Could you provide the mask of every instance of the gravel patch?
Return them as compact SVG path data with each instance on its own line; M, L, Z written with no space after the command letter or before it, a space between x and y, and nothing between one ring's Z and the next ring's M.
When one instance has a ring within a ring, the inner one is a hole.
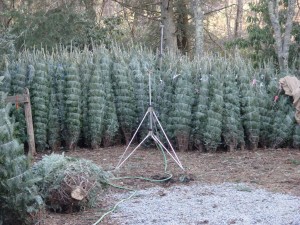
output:
M116 211L111 214L111 218L120 224L139 225L151 225L155 224L164 225L198 225L202 224L217 225L229 224L246 225L300 225L300 197L292 196L284 194L269 192L265 190L255 188L246 184L239 184L226 183L219 185L206 185L200 184L173 186L169 188L156 187L143 190L138 190L135 197L119 205ZM119 193L112 196L115 200L120 200L129 196L130 193Z

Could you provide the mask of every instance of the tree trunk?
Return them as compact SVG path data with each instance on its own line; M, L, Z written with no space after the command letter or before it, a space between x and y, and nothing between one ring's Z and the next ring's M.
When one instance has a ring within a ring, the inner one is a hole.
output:
M227 35L228 39L231 39L232 37L232 33L230 21L231 21L231 10L229 10L229 5L228 1L230 0L226 0L225 3L225 13L226 19Z
M84 0L84 3L89 17L92 21L96 21L96 12L94 8L94 0Z
M284 33L281 33L281 28L279 22L279 11L278 7L279 1L277 0L270 0L268 4L268 9L271 22L274 32L275 41L276 47L276 51L278 59L280 71L283 72L287 72L288 68L289 46L290 46L291 38L291 34L293 22L293 18L295 13L295 0L288 0L288 6L285 25Z
M179 13L177 23L178 24L177 28L179 31L178 35L177 36L177 40L178 48L183 54L187 54L189 51L189 45L188 30L188 26L189 24L188 15L187 0L183 0L178 2L178 11Z
M200 57L203 55L204 49L204 30L203 25L204 13L201 6L202 2L203 1L197 0L192 0L192 6L194 15L195 33L195 55L196 57Z
M243 0L237 0L237 10L235 23L234 36L236 38L242 37L241 36L242 26L243 10L243 4L244 6Z
M173 1L174 0L162 0L161 5L161 13L162 23L164 26L164 38L165 48L170 51L170 52L175 53L177 49L176 29L176 28L174 20Z

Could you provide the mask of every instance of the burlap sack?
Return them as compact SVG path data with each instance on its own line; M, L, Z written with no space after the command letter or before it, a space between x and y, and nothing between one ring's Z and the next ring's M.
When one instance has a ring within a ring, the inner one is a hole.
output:
M293 97L293 104L296 109L295 118L298 124L300 124L300 82L296 77L292 76L285 76L285 77L280 79L279 82L281 86L285 92L285 94Z

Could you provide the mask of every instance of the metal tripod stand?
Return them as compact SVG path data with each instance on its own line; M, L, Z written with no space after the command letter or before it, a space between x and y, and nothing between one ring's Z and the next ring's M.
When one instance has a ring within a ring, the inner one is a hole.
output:
M125 150L116 167L116 169L119 169L130 156L150 137L153 139L155 143L166 151L177 164L180 168L184 170L184 169L177 155L162 126L154 110L152 105L151 84L151 72L149 72L149 106L143 118L134 134ZM125 157L126 154L133 140L137 134L147 115L149 116L149 132L141 142ZM168 144L171 149L171 151L168 150L161 141L153 129L154 126L153 126L156 121L158 125L167 141Z

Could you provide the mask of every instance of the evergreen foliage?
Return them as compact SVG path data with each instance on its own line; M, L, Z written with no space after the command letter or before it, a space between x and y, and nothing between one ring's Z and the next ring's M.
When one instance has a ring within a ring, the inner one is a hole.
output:
M281 96L279 100L276 104L274 108L275 108L275 111L273 119L273 123L274 131L272 134L272 147L275 148L282 147L283 145L288 143L292 137L291 138L293 131L295 121L294 117L294 113L291 104L290 97L286 96Z
M60 126L60 140L62 141L66 139L65 119L65 74L63 66L60 61L58 64L57 62L55 76L56 80L55 85L56 83L56 90L58 113L59 118L58 118Z
M256 91L254 83L255 78L248 75L254 73L248 67L248 65L245 65L240 59L236 59L237 61L237 66L241 67L236 69L239 74L240 98L242 117L242 122L244 129L246 138L246 142L250 149L256 149L258 146L260 129L260 125L259 102L257 99Z
M133 78L134 84L135 99L137 120L136 120L138 125L139 124L143 118L147 110L149 102L148 101L148 95L147 97L148 89L148 84L146 81L149 76L150 71L144 71L144 73L142 73L141 63L140 62L137 55L136 56L136 52L132 52L133 55L129 64L129 76ZM140 133L139 133L142 137L143 138L146 134L148 126L147 127L148 121L147 119L141 126L140 129ZM151 74L151 75L153 79L153 74ZM147 67L146 65L143 66Z
M292 142L293 140L292 145L293 147L299 149L300 147L300 125L296 124L298 125L295 125L294 134L293 132L293 137L291 138L293 138Z
M103 83L103 77L101 73L100 61L99 57L102 57L97 55L95 59L95 68L90 78L89 84L88 95L88 108L89 128L91 144L93 149L99 148L102 140L104 120L105 108L105 104L106 104L104 88Z
M204 135L204 141L207 151L212 152L216 152L217 148L221 143L222 126L224 102L223 96L224 88L224 82L221 76L224 72L221 67L217 70L213 70L211 75L210 84L210 89L211 91L209 99L209 105L207 115L207 120L206 127Z
M207 115L209 99L209 86L211 69L211 65L210 60L206 58L206 59L202 61L195 61L196 69L195 67L194 83L196 91L195 106L193 112L193 138L194 146L197 150L204 151L204 134L206 126L207 120Z
M107 173L100 167L90 161L83 159L79 159L71 157L65 157L64 155L53 154L43 157L43 159L34 165L32 169L35 176L41 177L40 181L37 184L39 191L44 199L47 206L50 209L61 212L69 212L83 210L87 207L91 207L95 205L96 200L99 195L103 194L103 189L108 182L109 174ZM74 191L78 190L83 199L74 199Z
M239 130L242 128L241 120L240 107L240 102L238 97L239 95L239 91L236 79L236 75L230 68L229 64L224 75L224 105L223 126L222 131L225 144L229 147L229 151L236 150L238 146L244 138L243 134L243 130Z
M83 54L80 58L81 63L80 61L79 69L81 76L81 93L82 91L81 98L81 104L82 114L81 118L82 130L83 141L85 145L89 145L90 138L89 126L88 107L89 83L91 75L93 72L93 57L85 50Z
M270 135L273 131L272 120L272 116L274 112L273 109L274 102L274 98L276 94L278 84L276 82L272 81L268 84L267 80L273 79L271 74L269 73L272 72L266 69L260 68L259 75L258 73L259 78L257 81L256 86L258 99L259 103L260 119L260 130L259 141L261 146L265 148L271 145L271 142ZM273 88L272 85L276 85ZM267 92L270 91L270 93Z
M60 122L59 118L60 114L59 110L58 93L57 89L58 85L58 79L57 75L56 68L52 59L50 59L49 62L48 68L48 72L50 80L49 83L51 87L49 100L48 123L47 128L48 142L49 146L52 151L57 151L60 147L61 143L60 130Z
M100 61L100 66L101 72L103 79L103 84L105 92L106 98L105 112L103 120L103 145L107 147L118 141L114 140L116 139L118 134L119 128L118 118L117 115L115 103L115 97L113 92L111 74L111 60L107 51L104 51Z
M178 150L187 151L188 149L190 132L191 130L192 105L194 100L194 93L191 74L190 65L184 58L183 62L179 71L179 74L175 82L175 88L173 105L173 109L171 113L173 129L176 138Z
M136 110L135 112L136 107L135 100L134 91L132 83L133 83L133 78L129 76L128 69L125 59L125 54L121 52L121 50L115 47L114 52L114 60L113 64L112 73L113 86L115 97L117 114L120 127L125 137L126 143L128 144L130 140L132 133L136 127Z
M38 151L44 151L47 146L47 129L48 123L49 105L49 93L48 74L47 67L45 63L41 61L42 62L38 62L35 66L36 70L36 74L33 82L31 96L31 102L34 108L33 113L34 133L36 141L36 146Z
M3 91L5 93L9 93L11 88L11 75L9 69L9 63L7 57L4 57L4 59L1 65L0 66L0 76L3 76L3 82L1 84L0 89L1 87L0 91Z
M36 180L30 171L28 171L29 165L28 160L24 154L23 144L21 146L18 141L13 137L14 127L9 117L9 107L5 105L5 101L6 95L2 92L0 92L0 165L0 224L10 225L21 224L34 224L38 221L40 212L43 206L43 200L38 194L35 184Z
M66 142L66 147L71 150L76 148L80 133L80 119L81 115L80 100L81 90L80 77L78 71L77 64L74 62L68 62L65 69L66 73L65 78L64 107L65 111L65 115L64 119L66 132L66 136L64 137Z
M146 49L140 48L132 48L129 52L116 46L110 49L100 46L93 46L93 51L83 50L58 48L50 54L46 51L40 50L32 52L26 51L19 55L16 61L3 60L0 69L1 73L5 78L1 90L9 91L11 95L24 92L24 87L30 88L36 144L39 151L43 150L49 146L53 150L62 147L72 149L79 145L98 147L102 144L108 146L126 140L127 144L147 110L149 100L148 93L148 74L151 73L152 99L152 105L168 137L182 149L186 150L188 146L200 150L206 145L208 151L214 151L221 145L230 149L243 148L246 143L248 148L267 147L278 147L287 146L293 142L296 147L297 132L291 133L288 129L295 130L293 119L289 120L293 108L287 109L292 103L288 100L284 100L282 95L275 104L274 98L278 91L278 81L272 61L260 65L259 69L254 69L246 60L239 57L231 58L225 58L218 56L204 56L200 59L190 61L183 57L167 54L162 62L161 67L157 67L159 58ZM12 108L12 114L18 123L18 127L14 131L21 142L26 142L26 129L23 109L21 103ZM146 119L137 137L144 137L149 120ZM163 136L160 136L162 143L166 141Z

